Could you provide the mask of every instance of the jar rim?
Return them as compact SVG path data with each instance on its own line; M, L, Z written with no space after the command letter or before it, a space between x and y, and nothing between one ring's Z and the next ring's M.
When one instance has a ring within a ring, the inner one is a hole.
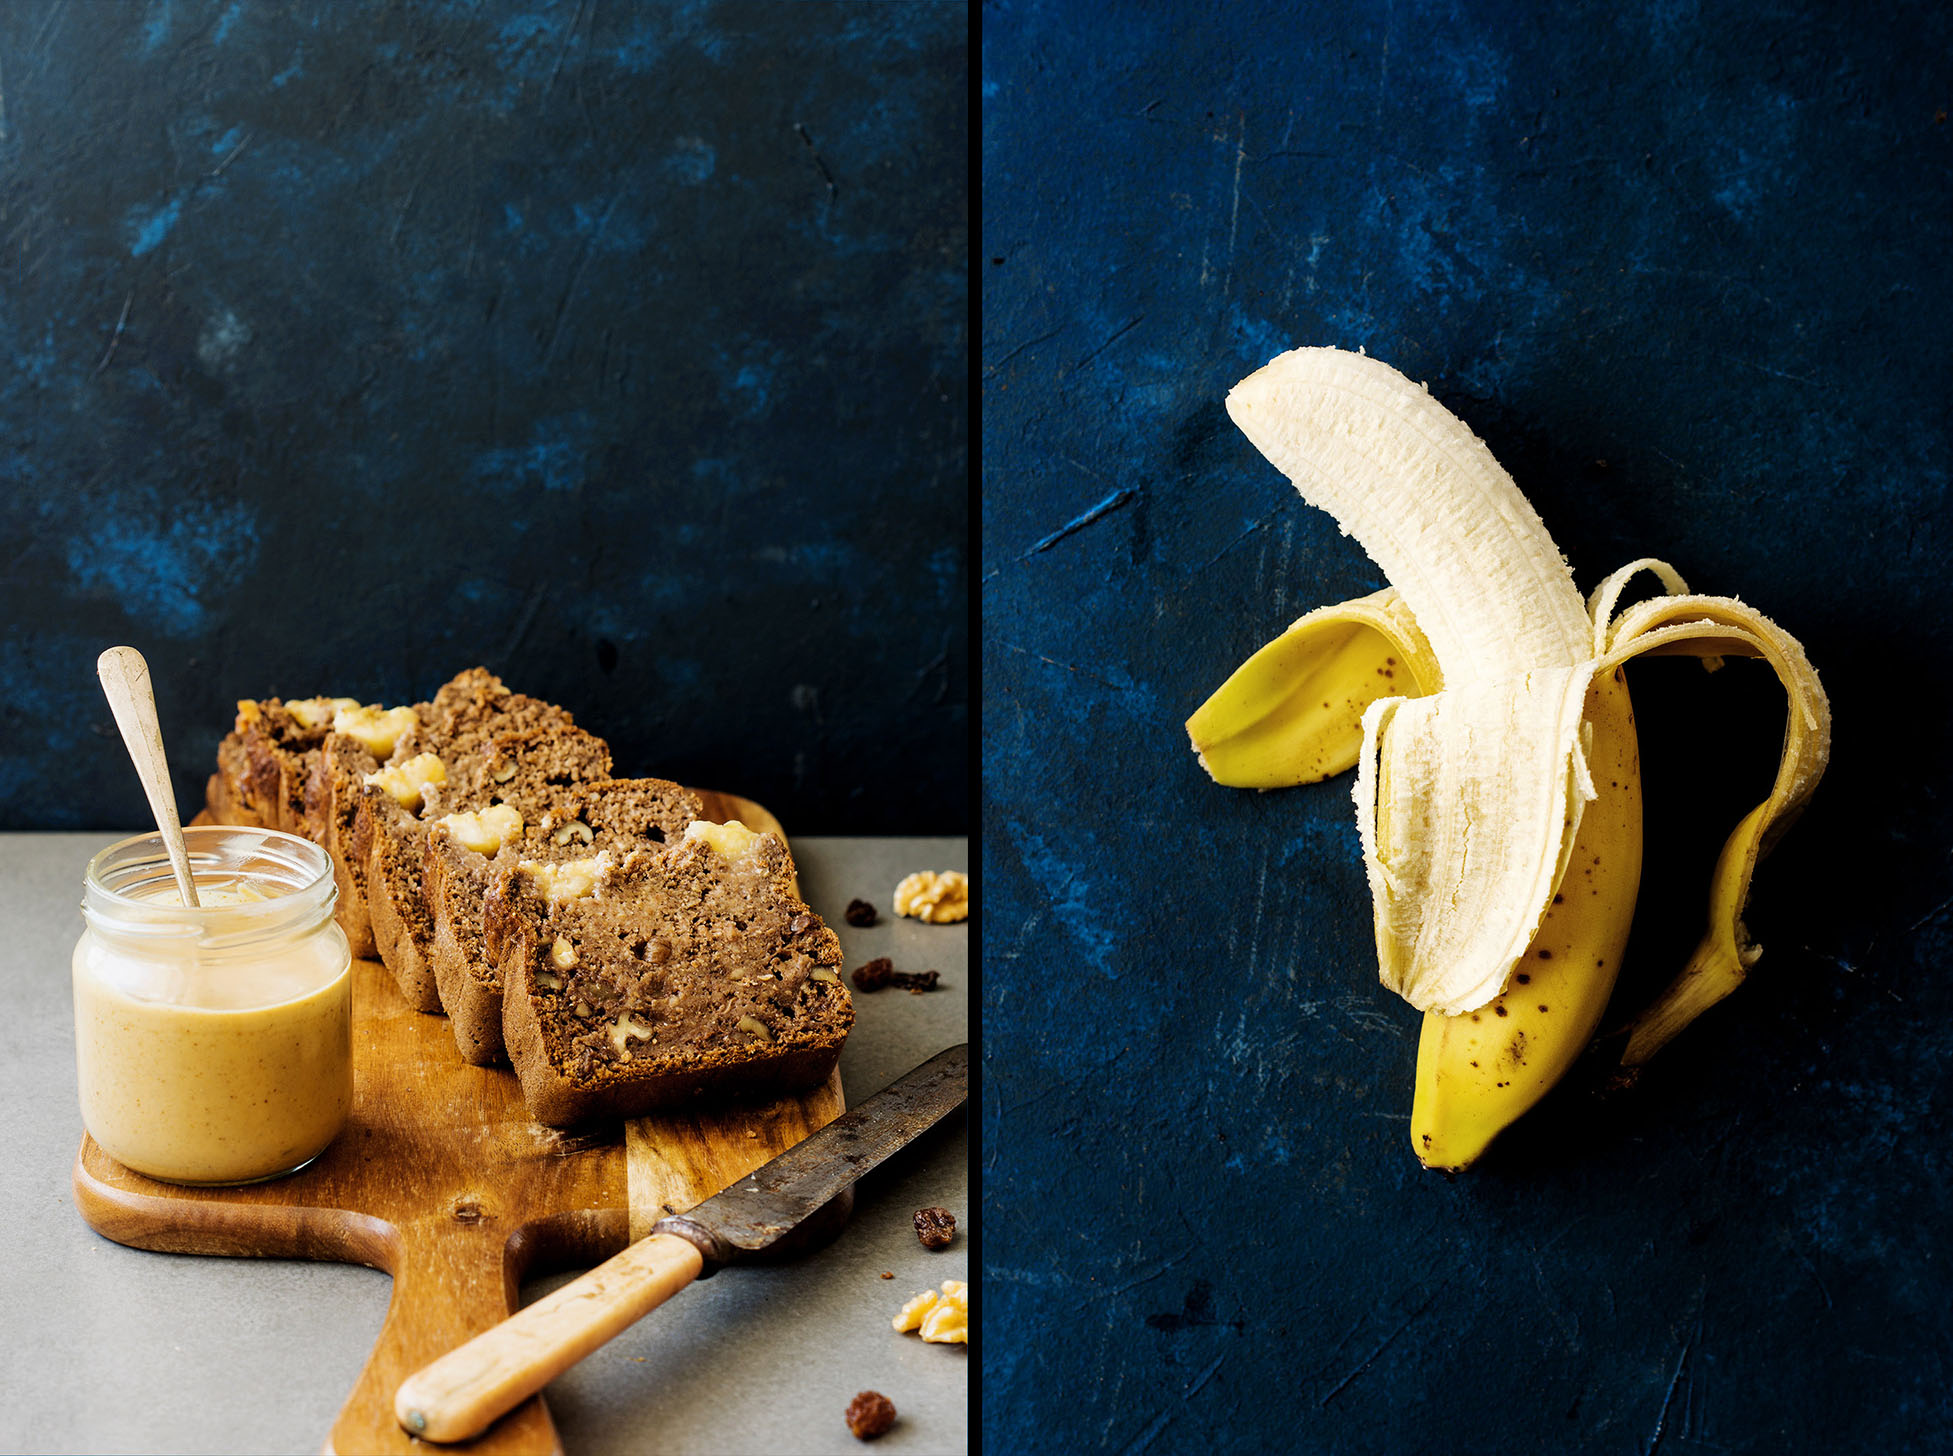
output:
M261 826L203 825L183 828L194 881L243 878L278 884L280 892L260 901L192 907L126 893L138 883L146 886L172 881L167 852L160 831L134 835L111 844L92 857L84 873L83 917L99 928L155 934L206 932L222 925L235 934L258 935L295 926L329 912L338 895L330 858L317 843L284 831Z

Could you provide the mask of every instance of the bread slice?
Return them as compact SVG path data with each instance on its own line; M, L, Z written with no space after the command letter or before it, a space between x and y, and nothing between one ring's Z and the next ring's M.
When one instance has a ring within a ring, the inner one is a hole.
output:
M532 1118L559 1127L597 1116L625 1117L706 1100L761 1098L815 1086L830 1074L853 1021L853 1005L839 975L841 951L837 937L788 888L795 871L787 847L777 836L698 821L664 844L552 863L516 858L497 863L484 915L501 953L505 1041Z
M321 698L286 701L276 697L263 700L240 700L232 733L219 745L219 773L206 794L212 816L225 823L249 823L296 833L304 833L303 796L312 756L330 731L333 717L341 707L358 707L356 700Z
M368 776L399 760L403 740L431 709L424 703L405 707L360 706L337 713L321 747L305 756L309 766L303 794L303 833L328 851L336 884L335 916L355 956L370 957L375 954L368 904L364 861L351 853L359 789Z
M503 847L489 879L490 888L502 869L521 860L553 864L586 858L608 850L618 860L632 850L676 842L703 813L703 802L694 791L662 778L608 779L578 786L556 802L533 826L526 827L521 842ZM500 972L507 918L489 916L484 901L483 948L485 960Z
M367 900L364 861L351 853L359 789L366 776L379 771L381 764L360 741L347 734L329 734L312 764L304 792L305 818L308 835L328 852L336 885L335 917L355 957L371 958L375 953Z
M355 956L371 956L374 950L365 903L363 868L348 859L357 773L373 771L392 750L395 740L424 708L392 708L359 704L356 699L318 697L299 700L240 700L234 729L218 746L218 771L206 784L205 818L217 824L278 828L308 837L329 850L338 891L334 912Z
M484 958L481 909L488 884L490 858L507 838L526 838L553 804L579 784L608 779L612 765L607 743L581 729L553 726L497 736L459 766L446 783L425 791L422 817L426 825L422 888L431 927L429 959L443 1010L449 1015L464 1059L482 1065L502 1056L500 982ZM514 812L497 817L478 812L498 805Z
M334 913L355 957L370 958L376 954L368 901L365 857L354 851L353 844L360 790L366 779L392 763L395 755L378 759L364 741L349 734L330 733L314 757L304 793L306 834L328 851L338 892Z
M249 767L240 734L234 730L221 741L218 750L218 771L207 781L205 813L211 823L249 827L265 827L265 821L247 802Z
M431 962L433 927L424 896L425 829L418 792L399 799L384 784L361 782L355 818L352 851L364 863L369 917L374 947L411 1005L431 1013L442 1009ZM473 771L468 767L493 737L545 726L575 727L568 711L509 689L483 667L460 673L438 691L417 725L398 739L389 767L402 768L426 754L441 763L444 777Z
M424 851L424 831L415 806L403 806L377 785L365 784L359 792L351 854L361 864L366 885L369 922L375 953L386 965L407 1002L422 1012L439 1013L441 1006L428 955L432 934L421 891L421 861Z

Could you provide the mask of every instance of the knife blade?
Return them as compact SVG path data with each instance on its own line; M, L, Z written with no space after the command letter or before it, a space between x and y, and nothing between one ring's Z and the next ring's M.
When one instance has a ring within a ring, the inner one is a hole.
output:
M912 1141L967 1099L967 1043L946 1049L730 1187L688 1211L660 1219L651 1232L672 1233L694 1244L704 1259L703 1278L725 1264L762 1254L861 1177Z
M470 1439L550 1380L691 1283L730 1263L759 1257L776 1246L864 1175L926 1132L967 1100L968 1047L966 1042L939 1053L727 1189L683 1213L660 1219L648 1237L416 1372L399 1386L393 1409L403 1428L424 1439L446 1443Z

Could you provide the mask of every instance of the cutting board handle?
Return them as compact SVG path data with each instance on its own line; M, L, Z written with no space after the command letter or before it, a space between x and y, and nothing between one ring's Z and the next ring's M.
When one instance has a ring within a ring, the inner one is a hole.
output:
M551 1379L694 1281L702 1273L703 1259L697 1246L674 1234L653 1234L451 1352L400 1384L391 1411L402 1427L431 1441L456 1442L472 1437L519 1400L540 1406L534 1394Z
M394 1417L394 1394L409 1375L437 1356L466 1345L474 1337L502 1325L518 1303L522 1246L491 1208L471 1201L457 1203L443 1220L427 1219L399 1230L391 1261L392 1297L380 1336L335 1424L325 1450L338 1456L405 1455L423 1449ZM465 1449L483 1456L561 1456L562 1447L541 1397L530 1395Z

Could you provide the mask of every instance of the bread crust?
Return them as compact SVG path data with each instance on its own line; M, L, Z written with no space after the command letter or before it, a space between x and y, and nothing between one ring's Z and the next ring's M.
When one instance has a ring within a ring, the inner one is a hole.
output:
M502 1025L503 994L498 970L488 962L482 943L482 899L486 892L489 858L458 846L447 832L436 829L427 835L422 883L433 929L429 955L443 1011L450 1017L455 1038L464 1060L480 1065L504 1061Z
M263 820L243 799L243 763L241 746L233 736L225 739L219 748L219 770L207 780L205 813L210 823L246 827L266 827Z
M363 778L381 766L359 740L346 734L329 734L312 766L304 794L306 834L328 851L338 892L334 915L355 957L372 958L377 954L370 920L365 861L351 852Z
M437 1015L443 1008L429 957L432 935L422 891L425 828L378 786L362 786L355 824L354 850L365 866L370 926L376 951L410 1005L423 1012Z
M298 720L280 697L257 701L240 701L235 730L243 761L242 800L270 827L308 837L304 793L320 748L331 731L328 724L310 728Z

